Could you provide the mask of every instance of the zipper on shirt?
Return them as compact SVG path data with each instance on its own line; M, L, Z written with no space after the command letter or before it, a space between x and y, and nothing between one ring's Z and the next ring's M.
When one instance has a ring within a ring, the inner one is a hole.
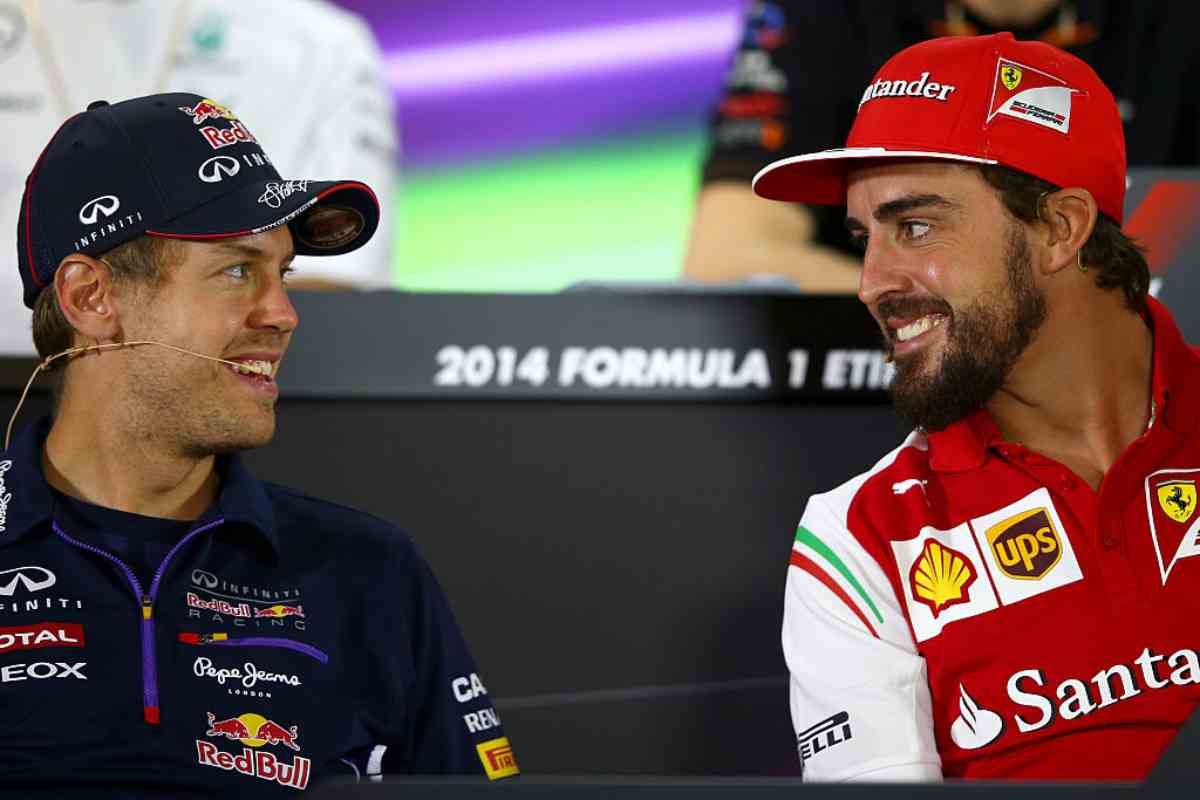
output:
M233 637L224 632L202 633L180 632L177 638L180 642L196 646L210 646L247 647L262 646L288 649L305 654L324 664L328 664L329 658L325 652L309 644L284 637L251 636Z
M66 542L78 548L102 557L116 565L125 576L139 602L143 691L143 719L148 724L159 724L160 716L155 645L153 606L164 574L168 565L181 548L197 536L213 529L224 523L223 517L192 530L178 541L165 556L153 575L149 592L144 592L140 582L131 568L118 557L106 551L71 537L59 525L57 521L52 522L53 531Z

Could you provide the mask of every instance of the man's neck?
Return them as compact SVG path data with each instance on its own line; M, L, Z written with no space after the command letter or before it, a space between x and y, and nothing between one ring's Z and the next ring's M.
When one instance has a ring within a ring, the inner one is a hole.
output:
M1028 28L1041 19L1060 4L1061 0L962 0L962 4L979 19L998 29L1019 28Z
M1078 313L1050 315L1058 322L1047 321L1002 388L986 406L1006 438L1064 463L1095 488L1128 445L1145 432L1150 419L1154 340L1152 332L1141 318L1124 307L1122 294L1109 291L1101 304Z
M213 455L195 459L168 451L158 443L136 432L125 431L121 424L82 415L64 404L47 438L43 452L43 466L47 482L58 491L96 505L145 516L185 520L197 519L211 504L220 488Z

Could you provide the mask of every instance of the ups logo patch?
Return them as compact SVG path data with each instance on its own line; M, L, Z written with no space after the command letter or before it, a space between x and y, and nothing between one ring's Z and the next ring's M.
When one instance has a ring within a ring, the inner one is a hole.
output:
M1058 564L1062 556L1061 541L1045 508L1037 508L1010 517L987 529L986 537L1001 570L1010 577L1023 580L1039 580Z

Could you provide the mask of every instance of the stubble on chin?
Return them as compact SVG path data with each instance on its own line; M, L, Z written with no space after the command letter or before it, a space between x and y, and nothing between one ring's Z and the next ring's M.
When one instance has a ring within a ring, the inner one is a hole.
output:
M953 312L945 323L944 345L939 355L920 352L898 359L891 394L896 411L907 424L930 431L940 430L981 408L1004 384L1013 367L1035 336L1047 316L1045 297L1033 283L1031 254L1022 229L1017 222L1011 222L1005 237L1006 282L1002 287L979 298L958 312Z

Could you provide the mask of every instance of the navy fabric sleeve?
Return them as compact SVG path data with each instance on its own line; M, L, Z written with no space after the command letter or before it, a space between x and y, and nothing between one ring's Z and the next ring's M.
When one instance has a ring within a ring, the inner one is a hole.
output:
M402 771L414 774L485 774L492 779L509 777L517 773L516 761L486 687L466 644L440 585L423 559L415 557L411 628L410 633L415 672L412 703L410 709ZM389 759L384 758L384 771L389 771Z
M847 50L855 50L851 3L815 3L799 0L792 2L753 2L748 7L737 49L727 73L722 95L709 123L710 150L704 166L703 182L719 180L747 180L770 161L787 155L839 146L846 137L848 104L860 80L859 70L848 76L842 66L847 60Z

